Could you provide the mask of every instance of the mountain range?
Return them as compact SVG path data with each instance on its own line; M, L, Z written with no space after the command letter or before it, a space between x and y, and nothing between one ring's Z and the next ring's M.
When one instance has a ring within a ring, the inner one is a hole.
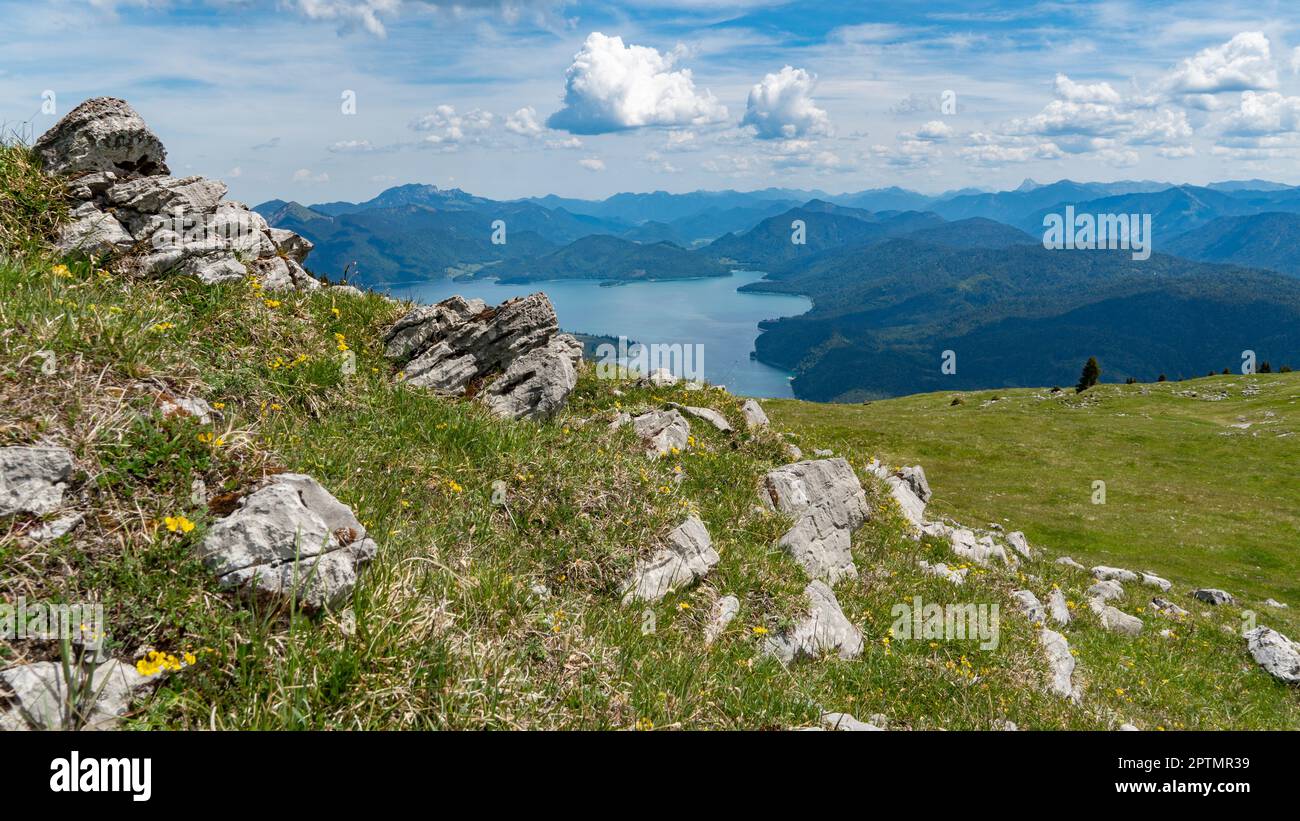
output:
M1144 181L1103 183L1026 181L1013 191L959 191L934 197L895 187L844 194L777 188L749 192L725 191L622 193L597 202L552 196L501 201L428 185L398 185L363 203L331 202L309 206L277 200L256 207L272 225L293 229L317 243L309 262L317 273L377 287L438 277L492 277L506 283L584 278L605 282L721 276L736 268L769 272L744 290L807 295L814 305L807 314L765 322L755 347L757 359L793 372L796 396L821 400L853 400L930 390L1065 383L1089 355L1104 359L1108 378L1200 375L1236 364L1243 349L1266 350L1275 362L1300 355L1300 189L1263 180L1229 181L1200 186ZM1070 205L1079 213L1151 214L1155 256L1135 261L1127 251L1051 251L1041 246L1043 220ZM953 375L939 372L939 359L944 350L956 351L959 366Z

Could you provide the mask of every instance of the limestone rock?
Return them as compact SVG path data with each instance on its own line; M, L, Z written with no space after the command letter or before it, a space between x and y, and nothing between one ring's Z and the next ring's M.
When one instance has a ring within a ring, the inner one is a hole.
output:
M1066 599L1062 591L1058 588L1053 588L1047 599L1047 611L1053 622L1061 626L1068 625L1073 619Z
M882 731L885 729L871 723L860 721L847 713L833 712L822 713L819 719L820 723L826 730L839 731Z
M247 593L280 600L294 598L307 610L336 609L351 596L360 568L372 560L378 548L354 514L313 479L305 475L285 473L274 476L270 483L243 498L236 509L211 527L197 550L202 561L217 575L223 587L238 588Z
M1087 570L1084 566L1070 557L1066 556L1067 557L1061 557L1056 560L1055 564L1066 566L1078 570Z
M1077 702L1081 701L1081 693L1074 683L1072 678L1076 663L1065 637L1054 631L1045 628L1039 631L1039 640L1047 659L1050 675L1049 690L1059 696Z
M1090 599L1096 599L1104 602L1124 597L1124 592L1123 587L1117 581L1109 580L1103 580L1095 583L1088 588L1087 595Z
M1097 566L1092 568L1092 573L1093 577L1099 580L1111 580L1123 582L1137 581L1139 576L1132 571L1124 569L1105 566Z
M83 513L71 512L27 531L26 536L38 542L47 542L63 537L78 527L84 519Z
M1005 538L1008 544L1018 553L1026 559L1032 559L1030 547L1026 537L1021 531L1013 531L1006 534Z
M1125 613L1112 606L1105 604L1101 598L1092 598L1089 603L1090 607L1098 617L1103 627L1108 630L1125 635L1136 636L1141 633L1143 626L1142 620L1134 616Z
M720 637L727 627L739 612L740 602L736 596L728 595L718 600L715 604L711 619L705 630L704 639L706 645L711 645Z
M766 638L764 651L788 664L800 658L815 658L825 653L836 652L842 660L856 658L864 648L862 634L844 615L832 590L821 580L813 580L804 590L811 605L806 618L792 629Z
M949 567L945 562L932 563L925 560L919 560L918 565L925 573L945 579L953 584L960 585L964 584L966 577L969 572L968 568L957 569Z
M483 394L482 400L492 412L501 417L512 419L547 419L564 407L578 380L577 368L582 356L582 344L571 335L558 334L542 347L533 350L515 359L506 369L503 375L488 385Z
M948 539L953 553L962 558L984 567L996 566L995 560L1008 567L1018 566L1016 560L1007 553L1004 547L996 544L990 536L977 537L971 530L937 522L928 524L922 529L926 534Z
M1190 595L1199 600L1212 605L1232 604L1236 602L1232 595L1220 589L1206 588L1193 590Z
M664 368L659 368L650 373L646 378L649 383L656 387L672 386L678 382L678 378L673 374L671 370Z
M1264 670L1279 680L1291 685L1300 685L1300 645L1274 630L1263 626L1259 626L1245 633L1248 649L1254 659Z
M541 292L489 307L481 300L466 300L456 295L435 305L416 307L399 320L385 335L385 356L401 365L401 378L407 385L432 389L445 395L462 396L477 390L488 378L502 374L482 392L482 399L493 412L508 418L546 418L563 406L575 383L581 348L574 338L558 333L558 322L549 299Z
M923 503L928 504L932 498L932 492L923 468L919 465L901 467L897 475L908 485L916 497Z
M66 190L78 204L72 210L73 221L62 231L56 245L65 253L79 252L98 256L116 254L120 269L138 275L178 274L192 276L209 285L256 275L264 279L265 290L316 289L321 284L300 265L312 244L288 230L271 229L264 218L241 203L223 200L228 187L220 181L196 176L172 177L166 165L164 148L128 104L113 98L96 98L81 104L41 137L36 146L48 173L71 175Z
M1184 620L1190 617L1190 613L1186 610L1178 605L1166 599L1160 597L1156 597L1151 600L1151 605L1153 609L1165 616L1179 620Z
M1172 586L1171 582L1150 572L1142 571L1140 575L1143 584L1157 588L1163 592L1168 592Z
M924 501L916 495L910 483L897 476L889 476L885 481L892 496L898 504L903 517L912 525L919 529L924 527L925 523L924 514L926 505Z
M0 517L23 513L40 516L53 512L62 504L63 494L73 470L72 454L66 448L46 446L11 446L0 448Z
M712 546L711 538L703 522L697 516L692 516L668 534L666 547L656 551L649 560L638 563L631 578L624 584L622 603L627 605L637 601L657 602L670 592L694 583L719 562L720 558Z
M13 695L8 711L0 704L0 729L59 730L70 729L105 730L114 728L127 711L132 701L152 687L163 676L143 676L131 665L114 660L94 667L93 675L78 664L69 668L73 679L73 692L82 691L87 693L86 699L73 710L68 710L69 691L61 663L41 662L0 670L0 680Z
M290 230L278 228L269 228L269 237L277 252L287 258L301 264L315 246L311 241Z
M1266 606L1277 609L1285 609L1289 607L1289 605L1280 602L1272 598L1268 598L1262 603Z
M751 430L768 427L769 421L760 404L753 399L746 399L742 406L741 411L747 427Z
M92 256L105 256L130 249L135 240L114 216L101 211L91 203L84 203L72 211L70 223L62 228L54 246L63 254L79 253Z
M41 159L46 173L66 175L89 172L112 172L116 174L168 174L165 148L137 113L125 101L115 98L101 97L87 100L68 113L35 143L34 150Z
M870 514L863 489L852 467L842 458L798 462L770 471L763 479L763 499L775 509L795 518L794 526L782 536L779 543L811 577L834 584L844 577L856 578L857 572L850 550L852 534L867 520Z
M675 448L681 450L687 446L690 430L689 422L677 411L672 409L664 411L650 411L632 419L633 428L644 446L647 457L654 458L667 455Z
M1035 594L1028 590L1017 590L1011 592L1011 596L1015 601L1017 605L1033 624L1042 624L1046 622L1047 611Z
M710 408L685 406L672 403L671 407L694 417L702 419L712 424L715 428L724 433L732 433L733 429L725 417L717 411Z

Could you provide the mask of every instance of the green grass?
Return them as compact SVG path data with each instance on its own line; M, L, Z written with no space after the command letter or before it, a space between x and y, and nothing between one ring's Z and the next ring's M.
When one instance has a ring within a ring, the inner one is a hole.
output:
M1300 606L1300 378L1300 373L1210 377L1176 383L1097 386L1081 395L1071 390L1055 396L1043 389L925 394L862 405L819 405L795 402L771 402L770 411L778 425L799 429L812 440L858 455L877 454L892 464L922 463L936 495L933 510L976 525L996 522L1025 532L1031 542L1086 563L1149 569L1187 586L1221 587L1256 604L1269 597ZM1094 481L1105 482L1105 504L1094 504Z
M716 390L649 389L597 380L588 368L563 415L545 425L499 421L475 405L396 385L380 353L382 332L406 307L379 297L326 291L269 297L247 283L212 288L182 277L138 281L98 265L0 248L0 446L51 439L72 448L79 468L68 499L90 515L80 529L47 546L23 538L31 519L0 520L0 599L103 601L113 654L133 660L149 648L199 657L129 716L131 729L370 728L777 728L812 725L822 710L887 715L895 728L985 729L1003 717L1025 728L1113 728L1125 720L1148 728L1300 727L1300 697L1256 668L1239 637L1221 629L1241 622L1239 608L1200 608L1173 640L1159 637L1160 616L1136 640L1104 633L1082 603L1089 580L1051 563L1055 553L1016 572L975 570L963 588L919 573L916 559L953 560L945 543L910 539L879 484L861 470L870 453L924 463L934 480L937 510L962 513L972 524L1003 519L1046 544L1053 500L1037 516L1002 486L1014 474L1013 453L1024 459L1013 488L1070 487L1071 467L1028 458L1051 444L1030 419L1071 412L1027 403L1006 456L994 458L991 436L961 426L875 441L885 402L864 409L772 404L777 429L792 431L803 446L843 448L858 468L875 514L853 539L860 577L835 589L846 615L863 630L866 647L859 660L821 659L784 667L761 653L761 633L789 625L802 608L803 571L775 545L789 521L758 506L758 479L785 460L778 431L726 436L700 421L690 448L663 460L646 460L630 430L607 431L607 419L674 401L715 406L742 430L738 399ZM354 509L379 543L378 559L364 572L348 611L315 616L249 604L220 589L194 557L194 547L218 514L192 500L191 483L200 478L217 501L279 469L308 472ZM620 606L619 582L689 512L699 512L722 559L703 582L649 608ZM1049 695L1034 629L1006 597L1024 583L1043 595L1056 583L1081 607L1067 635L1077 651L1087 696L1077 708ZM906 641L889 637L893 607L916 596L928 603L997 603L1002 609L999 647L981 651L978 640ZM1230 458L1217 453L1219 485L1257 485L1276 524L1291 498L1268 483L1264 464ZM223 412L213 424L161 417L155 396L162 391L204 396ZM701 639L712 605L723 594L740 598L741 613L712 648ZM0 645L0 663L56 658L57 647L26 641ZM1174 482L1183 445L1152 434L1151 457ZM1171 514L1224 530L1195 494ZM162 520L182 513L198 525L191 533L170 532ZM344 374L337 333L356 356L356 373ZM1118 478L1105 510L1112 511L1133 492ZM507 506L492 504L494 481L507 482ZM967 401L962 418L1002 411ZM1143 589L1132 587L1125 611L1144 607ZM1134 565L1133 553L1093 554ZM1213 582L1224 566L1186 579ZM47 350L55 355L55 373L42 372Z

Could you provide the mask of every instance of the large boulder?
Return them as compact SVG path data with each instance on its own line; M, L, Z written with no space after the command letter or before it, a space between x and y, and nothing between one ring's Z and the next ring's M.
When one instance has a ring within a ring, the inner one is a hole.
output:
M841 458L797 462L771 471L763 479L763 500L773 508L795 518L795 523L778 542L812 578L834 584L844 577L856 578L857 572L850 550L852 533L866 521L870 514L863 489L851 465Z
M1245 633L1248 649L1252 656L1263 669L1281 681L1291 685L1300 685L1300 645L1274 630L1263 626L1259 626Z
M67 175L91 172L111 172L121 175L146 175L169 174L165 148L134 109L123 100L109 97L88 99L67 114L35 143L34 148L48 173Z
M792 629L766 637L764 650L787 664L801 658L814 658L833 652L843 659L852 659L860 655L863 648L862 634L845 616L831 588L820 580L813 580L804 590L810 605L806 618Z
M352 512L309 476L289 473L276 475L268 484L243 498L236 510L210 527L199 547L199 557L217 575L223 587L235 588L254 596L280 600L294 599L306 610L335 609L348 600L356 583L359 569L372 560L378 547Z
M624 585L622 602L626 605L637 601L656 602L669 593L694 583L719 562L720 558L712 546L711 538L703 522L696 516L692 516L668 533L666 546L655 552L649 560L638 563L632 576Z
M578 370L582 355L582 344L572 336L561 334L553 337L546 344L515 359L500 377L488 385L482 395L482 400L492 412L501 417L515 419L545 419L553 415L564 406L570 393L577 384Z
M490 307L482 301L453 296L435 305L414 308L394 324L385 335L385 355L400 367L399 377L406 385L427 388L449 396L481 395L482 400L496 415L514 419L548 417L564 405L576 382L582 346L573 337L558 333L558 321L549 298L541 292ZM496 383L484 384L499 375Z
M63 494L73 470L73 456L66 448L46 446L11 446L0 448L0 517L23 513L40 516L53 512L62 504Z
M320 283L300 266L312 244L290 231L271 228L262 217L241 203L225 200L226 184L199 176L171 177L161 143L126 102L113 98L95 98L77 107L39 139L35 147L49 173L68 176L66 190L73 203L71 221L56 240L56 248L63 253L116 258L121 270L140 275L186 274L210 284L258 276L265 290L315 289Z

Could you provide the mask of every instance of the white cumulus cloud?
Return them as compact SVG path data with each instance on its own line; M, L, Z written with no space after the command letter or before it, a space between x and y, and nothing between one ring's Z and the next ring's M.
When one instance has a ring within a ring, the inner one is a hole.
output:
M786 65L778 73L765 75L764 79L753 86L748 97L746 111L741 126L753 126L759 139L787 139L810 136L828 136L831 130L827 112L817 107L811 96L816 80L815 76L802 69L797 69Z
M1212 94L1225 92L1275 89L1278 84L1277 72L1271 57L1269 39L1261 32L1241 32L1225 44L1204 49L1192 57L1185 59L1161 80L1161 86L1171 94Z
M701 125L725 120L728 112L709 91L696 90L690 69L674 68L683 51L680 47L672 52L661 53L652 47L625 45L621 37L592 32L566 72L566 85L563 107L549 117L546 124L552 128L578 134L599 134L638 128Z
M1055 76L1054 87L1054 93L1060 99L1077 103L1090 103L1115 105L1121 103L1121 96L1109 83L1103 82L1092 84L1087 84L1074 82L1065 74L1059 73Z
M417 118L410 125L415 131L427 133L422 142L426 147L432 147L444 151L454 151L463 145L483 142L493 122L494 117L491 113L477 108L463 114L458 113L453 105L440 105L432 112Z

